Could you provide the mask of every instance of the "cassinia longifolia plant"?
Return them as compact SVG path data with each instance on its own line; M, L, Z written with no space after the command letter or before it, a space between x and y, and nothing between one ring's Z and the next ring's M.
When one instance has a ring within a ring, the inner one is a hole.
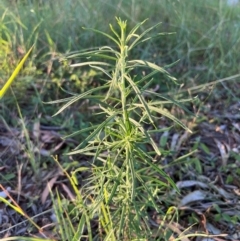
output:
M66 58L82 58L81 62L70 66L75 67L88 66L103 73L105 84L80 94L73 94L72 97L50 102L54 103L67 102L56 114L58 114L75 102L84 99L89 99L98 103L103 120L100 124L91 126L70 135L68 137L86 132L90 134L68 155L81 154L89 156L90 167L83 166L73 172L70 178L72 184L75 188L77 196L76 201L76 206L81 212L81 218L78 228L78 238L82 235L86 226L91 241L93 235L90 225L90 220L98 218L102 228L111 240L129 240L133 238L139 239L150 235L147 209L153 209L161 213L161 205L158 199L158 194L170 187L176 188L175 184L155 161L156 156L161 156L160 150L152 137L154 133L163 131L156 128L156 122L161 116L165 116L184 128L191 131L164 107L164 103L171 103L184 108L180 103L161 94L148 90L156 75L161 72L163 80L168 81L177 81L165 69L151 62L139 59L130 59L130 53L137 46L148 41L153 37L160 37L161 33L151 37L146 37L147 33L156 28L159 24L149 28L139 34L137 32L145 21L138 24L127 34L127 22L117 18L119 32L110 24L112 35L93 29L91 30L110 39L115 47L109 46L87 50L73 54ZM83 181L80 194L76 187L77 173L87 171L91 173L88 179ZM145 72L145 75L140 76L135 74Z

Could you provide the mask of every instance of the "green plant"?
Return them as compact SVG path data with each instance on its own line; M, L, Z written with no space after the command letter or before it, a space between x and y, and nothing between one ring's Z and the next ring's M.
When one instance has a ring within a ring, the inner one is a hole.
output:
M73 136L85 132L90 132L89 136L73 151L67 155L82 154L89 156L90 168L85 167L75 170L70 177L71 182L74 188L77 182L77 174L87 170L91 173L87 180L83 182L81 191L82 195L79 201L75 200L76 208L82 211L81 225L85 225L86 220L99 219L100 230L104 230L102 234L106 240L118 240L147 239L152 235L147 210L152 209L162 213L159 197L171 186L176 189L175 184L155 161L156 155L161 156L160 150L153 139L153 134L162 131L156 127L158 119L165 116L189 131L187 127L176 118L164 107L164 103L172 103L184 108L180 103L166 96L148 90L155 74L159 73L169 81L177 81L165 69L150 62L137 59L130 60L131 52L136 46L153 38L144 36L159 25L159 23L140 34L136 32L145 22L138 23L127 35L127 23L117 17L117 21L120 31L119 33L111 24L110 26L113 36L97 30L91 29L93 31L103 35L112 41L116 48L107 46L71 55L67 58L88 58L88 61L72 65L72 67L88 66L102 72L107 78L104 85L90 90L82 94L74 94L69 98L49 102L52 104L56 103L67 102L56 114L57 115L76 101L83 99L89 99L98 103L101 110L100 114L105 119L102 123L69 135ZM140 69L147 71L146 75L141 76L135 75L135 71ZM92 240L92 235L97 235L88 229L89 240ZM103 90L107 91L106 95L102 95ZM158 34L152 37L158 37L163 34ZM163 100L156 100L158 98Z
M0 99L4 96L6 92L10 87L13 82L21 69L23 66L23 65L29 56L33 48L33 45L25 55L18 65L17 65L16 69L15 69L10 77L4 85L0 91Z

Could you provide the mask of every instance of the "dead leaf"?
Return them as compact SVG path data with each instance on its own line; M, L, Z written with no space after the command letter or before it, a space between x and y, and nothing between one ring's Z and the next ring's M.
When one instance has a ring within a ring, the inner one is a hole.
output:
M40 123L39 119L36 121L35 122L33 125L33 135L37 141L38 139L39 141L40 133Z
M211 234L218 235L216 234L221 234L221 231L213 225L211 223L207 222L206 225L206 227L209 233Z
M216 143L218 148L221 155L222 161L222 165L225 166L227 165L227 161L228 161L230 155L229 152L230 149L229 144L228 146L225 142L224 144L222 143L218 140L214 138L215 143ZM225 149L227 148L228 150Z
M176 186L179 188L183 188L187 187L198 186L202 188L208 188L208 185L202 182L193 180L186 180L184 181L180 181L176 183Z
M47 183L47 184L43 192L42 191L41 199L41 203L44 204L45 204L45 203L50 192L53 186L57 179L58 179L59 175L58 175L54 177Z
M17 154L15 155L19 154L20 150L21 152L21 145L18 141L13 138L10 138L6 136L0 136L0 145L5 146L3 147L8 147L10 151L13 154Z
M181 207L187 205L187 204L192 202L204 200L206 198L207 194L205 192L198 190L195 191L186 195L181 201L179 205Z
M176 151L177 142L180 135L177 133L175 133L172 138L171 145L170 149L173 151Z
M183 143L188 139L191 134L190 132L186 131L185 131L183 135L180 136L182 137L180 137L176 147L175 150L175 151L179 151Z
M66 192L70 199L72 201L76 200L76 198L74 194L72 194L72 193L68 187L64 184L61 184L65 192Z

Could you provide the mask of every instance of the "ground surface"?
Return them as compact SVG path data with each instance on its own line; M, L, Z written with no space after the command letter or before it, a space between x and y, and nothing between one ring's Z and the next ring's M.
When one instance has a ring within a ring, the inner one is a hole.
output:
M169 190L168 197L169 203L178 209L178 222L174 221L167 226L178 234L189 228L186 232L201 232L208 234L220 235L215 240L240 240L240 234L240 157L239 153L240 149L240 102L233 102L227 104L214 97L209 98L198 109L197 115L187 118L182 111L176 108L171 108L171 112L187 123L192 130L192 134L178 128L172 129L154 137L158 144L172 152L159 158L159 164L164 165L164 169L175 182L180 190L180 195L173 190ZM11 197L24 211L28 216L33 217L35 222L40 226L47 237L55 236L54 231L54 218L48 186L54 191L57 187L66 198L71 199L72 191L67 179L51 156L58 155L59 160L66 165L75 160L74 168L78 167L78 163L87 161L83 156L71 157L63 156L63 152L76 146L78 142L73 139L62 140L61 136L64 131L61 126L47 126L41 123L41 119L30 124L28 130L34 160L41 163L34 163L39 168L35 173L26 149L26 139L22 129L11 127L1 120L0 133L1 163L1 186L8 190ZM1 203L0 211L0 237L12 236L37 235L37 230L22 216L12 209ZM161 221L155 213L149 213L153 229L157 227ZM163 118L159 124L160 128L168 127L168 121ZM181 240L193 240L185 237ZM179 159L175 164L175 159L183 157ZM4 196L3 189L0 194ZM193 152L186 157L183 156Z

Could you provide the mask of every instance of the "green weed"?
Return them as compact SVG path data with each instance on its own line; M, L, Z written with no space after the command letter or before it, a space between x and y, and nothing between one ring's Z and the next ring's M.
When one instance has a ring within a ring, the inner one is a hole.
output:
M127 22L117 18L117 22L119 26L119 31L110 25L112 35L93 29L89 29L110 39L115 47L106 46L85 51L68 56L68 59L77 58L82 59L81 63L70 65L75 67L89 66L94 69L102 72L105 76L104 80L105 84L81 94L75 94L71 97L50 102L52 104L66 102L56 115L63 111L76 101L87 99L97 102L104 120L101 124L95 125L72 134L71 136L86 132L90 133L88 137L78 145L79 146L67 155L82 154L90 157L88 170L91 174L86 181L83 181L81 191L82 195L80 203L76 203L76 209L84 210L90 220L98 219L104 240L119 240L146 239L151 236L151 229L149 225L147 209L151 209L162 213L158 199L159 195L170 187L176 188L175 184L162 169L154 163L154 159L161 154L160 150L153 139L151 132L163 132L156 127L158 119L165 116L190 132L192 132L163 106L166 100L183 108L182 104L166 96L148 90L154 75L158 73L162 73L162 80L176 82L175 78L170 75L165 69L153 63L138 59L130 59L131 53L136 46L163 34L158 34L151 37L146 36L150 31L156 28L159 24L147 29L139 35L138 31L146 21L138 24L127 32ZM70 179L74 188L77 183L77 174L87 168L80 168L75 170ZM148 74L140 76L133 74L136 69L143 69ZM81 230L83 236L83 226L87 226L85 213L83 216ZM93 240L92 231L88 230L89 240ZM151 95L147 100L144 94ZM103 90L107 95L102 95Z

